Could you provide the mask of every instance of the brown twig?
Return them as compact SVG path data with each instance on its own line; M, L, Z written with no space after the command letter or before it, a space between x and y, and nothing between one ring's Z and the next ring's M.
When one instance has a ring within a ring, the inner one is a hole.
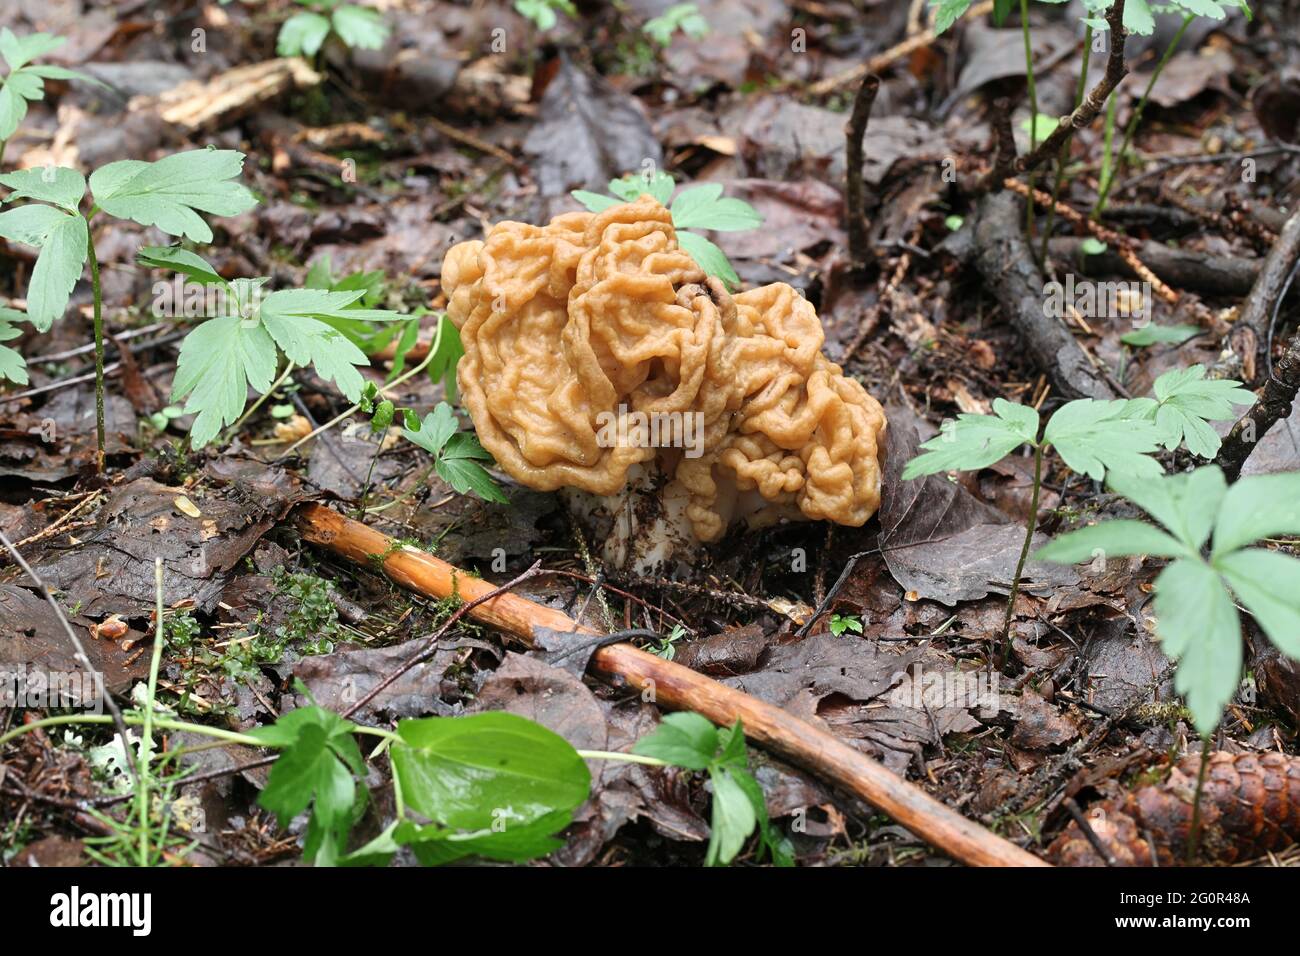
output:
M1040 190L1032 190L1024 184L1013 178L1008 178L1003 181L1006 188L1034 201L1045 208L1054 208L1059 215L1085 228L1100 241L1113 245L1119 255L1142 280L1149 283L1156 294L1170 304L1177 304L1179 295L1166 284L1142 262L1134 249L1134 243L1127 237L1099 224L1073 208L1059 201L1054 202L1051 196Z
M1300 258L1300 210L1291 215L1280 231L1277 241L1265 257L1257 280L1246 298L1228 335L1229 347L1242 359L1244 380L1256 385L1260 378L1260 365L1267 364L1271 343L1273 317L1280 306L1285 286L1289 285L1290 277ZM1265 363L1258 361L1263 356Z
M848 235L849 256L855 269L865 269L869 259L864 193L863 169L864 157L863 142L873 105L880 87L880 77L870 73L863 80L856 94L849 121L845 124L846 144L846 166L845 211Z
M1049 159L1057 156L1062 148L1077 131L1090 125L1105 107L1106 101L1128 72L1124 62L1125 34L1122 23L1124 0L1117 0L1106 15L1109 26L1111 48L1102 78L1071 113L1060 118L1057 127L1030 152L1015 159L1010 172L1016 176L1034 169ZM984 190L996 189L1005 182L1005 173L1000 174L996 167L985 178L981 185Z
M927 841L965 863L977 865L1043 865L1039 859L977 825L884 768L827 731L696 672L643 651L625 642L602 647L593 654L591 666L597 673L617 678L672 708L692 710L723 726L742 721L747 736L872 804ZM477 619L531 644L536 627L563 633L600 633L578 625L564 613L499 589L425 553L396 547L386 535L317 504L306 504L297 511L297 525L304 539L366 566L382 559L382 569L397 584L438 600L456 591L469 601L486 598L469 612Z

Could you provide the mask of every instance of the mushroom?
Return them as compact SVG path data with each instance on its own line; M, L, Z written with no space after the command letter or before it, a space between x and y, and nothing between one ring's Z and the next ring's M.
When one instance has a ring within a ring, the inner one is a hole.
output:
M669 210L649 196L597 212L559 215L544 227L506 221L491 227L484 241L461 242L449 249L441 269L449 316L460 330L466 352L457 369L460 389L482 444L513 479L535 490L560 490L600 537L608 563L647 572L705 542L716 541L741 520L754 528L785 519L814 519L861 527L880 505L879 447L886 423L880 404L820 352L825 336L813 306L789 285L779 282L733 296L678 246Z

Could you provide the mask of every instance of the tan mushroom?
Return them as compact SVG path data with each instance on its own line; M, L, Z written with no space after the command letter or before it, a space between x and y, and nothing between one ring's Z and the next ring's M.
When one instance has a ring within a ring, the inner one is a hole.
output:
M849 526L862 526L879 506L880 470L878 452L886 421L880 405L820 352L825 337L813 306L790 286L779 282L732 296L677 245L669 211L650 196L597 213L562 214L545 227L502 221L483 240L458 244L448 252L441 272L450 318L460 329L466 352L458 368L459 386L482 443L514 480L538 490L574 489L570 497L590 514L606 514L612 527L607 559L644 568L664 560L674 548L716 540L741 519L755 526L784 518L827 520Z

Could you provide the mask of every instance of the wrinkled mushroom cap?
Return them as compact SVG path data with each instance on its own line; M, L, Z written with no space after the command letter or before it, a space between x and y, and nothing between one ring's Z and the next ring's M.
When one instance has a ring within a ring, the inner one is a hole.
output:
M460 330L466 353L458 368L458 382L482 444L513 479L538 490L573 488L603 496L621 491L633 466L653 462L687 498L685 513L698 540L715 541L740 516L758 522L798 516L860 527L879 507L879 443L886 424L881 406L821 353L824 334L813 306L787 284L777 283L732 296L677 245L669 211L648 195L601 212L562 214L544 228L511 221L495 224L485 239L452 246L441 270L449 316ZM634 433L638 416L692 415L699 439L684 449L609 438L611 418L623 427L614 434Z

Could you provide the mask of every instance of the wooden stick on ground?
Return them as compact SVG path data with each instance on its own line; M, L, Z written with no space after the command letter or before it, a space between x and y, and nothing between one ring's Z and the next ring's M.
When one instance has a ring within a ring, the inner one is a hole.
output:
M930 844L967 864L995 866L1042 866L1043 861L967 819L826 731L678 664L670 663L624 642L599 648L592 657L591 670L620 678L639 690L652 689L657 703L672 708L694 710L718 724L729 725L740 719L751 739L878 808ZM303 539L362 565L379 565L396 584L434 599L443 599L455 593L468 602L495 590L492 585L423 552L397 545L390 537L319 504L306 504L297 509L296 522ZM542 627L561 632L600 633L578 625L564 613L505 592L473 608L471 616L531 644L535 628Z

